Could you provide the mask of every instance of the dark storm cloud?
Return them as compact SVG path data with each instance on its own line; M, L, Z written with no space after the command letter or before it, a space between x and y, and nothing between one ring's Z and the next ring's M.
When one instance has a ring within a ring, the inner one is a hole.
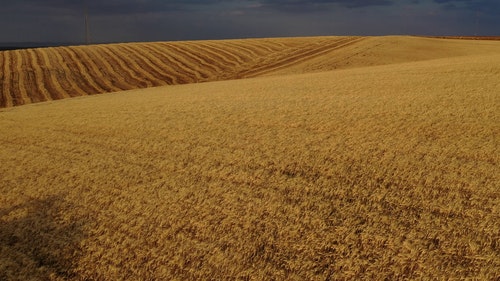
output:
M500 0L432 0L438 4L445 4L445 7L452 9L457 9L466 11L481 12L487 13L494 14L498 16L500 12Z
M206 7L229 3L245 5L249 3L253 3L261 8L272 8L285 11L291 8L304 11L310 10L313 8L324 8L335 4L343 7L352 8L356 8L372 6L385 6L394 4L395 1L389 0L264 0L260 1L244 0L141 0L81 0L77 1L59 0L20 0L12 1L10 0L0 1L3 8L30 10L34 11L53 10L62 10L78 12L82 10L85 5L92 13L103 14L132 14L154 12L170 12L195 9L205 6Z
M332 7L333 4L338 5L349 8L358 8L372 6L386 6L393 5L395 1L389 0L265 0L260 2L265 6L272 7L278 9L289 8L304 9Z
M493 5L496 7L498 7L499 1L495 0L433 0L433 2L441 4L446 3L453 3L468 6L486 6Z
M500 8L500 0L408 0L404 1L388 0L14 0L0 0L1 9L0 16L3 12L21 12L25 13L31 11L35 12L64 11L68 13L73 12L81 12L86 3L88 8L92 13L104 15L154 13L169 13L179 11L190 11L204 8L209 9L215 9L219 6L230 3L234 6L246 6L250 3L254 4L255 9L270 9L279 10L283 12L291 11L305 13L321 9L344 8L352 8L350 9L380 6L388 7L397 5L403 2L409 3L416 6L428 2L439 4L447 8L469 9L498 12Z
M37 41L82 42L84 37L83 10L87 5L93 42L98 43L113 42L232 38L321 35L373 35L396 34L449 35L498 35L500 23L500 0L494 0L241 0L0 0L0 42L17 41Z
M153 0L82 0L75 1L61 0L17 0L15 1L0 1L4 8L16 8L26 10L62 10L79 12L86 7L92 12L100 14L132 14L152 12L168 12L188 9L192 6L197 5L209 5L222 1L214 0L187 0L183 1L177 0L173 1Z

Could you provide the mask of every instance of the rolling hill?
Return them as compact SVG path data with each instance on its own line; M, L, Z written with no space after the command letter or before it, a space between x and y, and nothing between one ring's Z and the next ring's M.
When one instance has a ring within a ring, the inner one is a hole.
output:
M0 52L0 108L78 96L82 96L149 87L235 79L274 74L283 74L313 72L361 66L376 65L489 52L496 52L498 44L490 43L486 41L473 42L453 40L404 37L307 37L303 38L286 38L177 42L137 43L60 47L5 51Z
M2 72L2 91L0 106L5 107L64 98L148 87L192 83L250 77L330 52L351 45L363 38L354 37L321 37L316 38L284 39L261 39L183 42L138 43L31 49L1 52L0 61Z
M21 105L16 101L30 98L35 91L24 91L0 110L0 280L448 280L452 279L497 280L500 266L500 161L499 144L500 42L450 40L408 37L339 38L303 38L134 44L27 50L33 61L12 59L17 52L1 53L18 69L43 61L49 65L38 76L23 74L22 85L37 85L49 100L129 87L148 87L163 83L172 85ZM2 72L13 82L20 72ZM58 89L65 95L48 94Z

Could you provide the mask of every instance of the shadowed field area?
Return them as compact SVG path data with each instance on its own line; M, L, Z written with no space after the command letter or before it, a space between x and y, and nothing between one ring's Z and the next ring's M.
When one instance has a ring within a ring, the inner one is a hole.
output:
M375 37L362 39L349 47L291 63L277 58L268 71L245 72L253 78L142 89L54 101L0 109L0 279L13 280L269 280L360 280L470 279L496 280L500 266L500 199L499 140L500 42L450 40L403 37Z

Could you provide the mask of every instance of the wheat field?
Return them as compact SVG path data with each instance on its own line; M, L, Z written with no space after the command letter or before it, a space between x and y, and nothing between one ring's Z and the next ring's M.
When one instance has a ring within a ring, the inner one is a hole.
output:
M451 280L497 280L500 276L500 147L500 42L407 37L324 37L312 38L262 39L125 44L0 52L3 80L0 122L0 280ZM132 90L93 95L123 89Z
M357 37L317 37L311 38L254 39L239 40L143 43L64 47L6 51L0 53L0 65L2 70L2 91L0 107L7 107L57 99L149 87L232 79L256 76L295 63L315 57L352 44L364 38Z

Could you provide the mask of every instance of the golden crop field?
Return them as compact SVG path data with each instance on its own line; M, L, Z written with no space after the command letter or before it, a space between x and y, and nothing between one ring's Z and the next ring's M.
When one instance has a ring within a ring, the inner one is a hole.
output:
M3 107L0 112L0 280L497 280L500 276L500 41L456 40L408 37L320 38L263 39L110 45L1 52ZM81 96L129 88L137 89L101 95ZM78 97L40 103L33 102L70 97ZM167 85L149 89L136 88Z
M330 52L350 45L364 38L361 37L318 37L314 38L255 39L214 41L170 42L123 44L48 48L8 51L0 52L1 86L0 107L7 107L57 99L148 87L231 79L255 76Z

